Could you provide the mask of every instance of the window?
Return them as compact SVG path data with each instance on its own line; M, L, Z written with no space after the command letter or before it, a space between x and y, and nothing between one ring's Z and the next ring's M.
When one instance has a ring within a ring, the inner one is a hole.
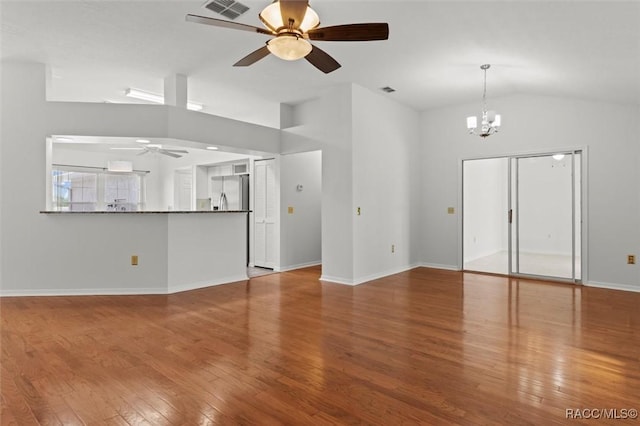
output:
M144 196L144 174L136 172L130 173L110 173L100 168L95 168L96 171L86 171L76 166L54 166L52 173L52 209L56 211L131 211L144 210L145 203Z
M113 211L134 211L142 209L141 202L141 176L136 174L105 174L105 180L104 201L106 204L106 210Z
M96 210L97 198L97 173L89 173L59 170L53 170L53 196L54 210L65 211L92 211Z

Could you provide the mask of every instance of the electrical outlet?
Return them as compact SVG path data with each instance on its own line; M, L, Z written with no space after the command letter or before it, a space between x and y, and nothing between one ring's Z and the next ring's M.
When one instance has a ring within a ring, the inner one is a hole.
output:
M454 214L455 212L455 211L454 207L448 207L447 211L449 215L450 214Z
M395 246L393 243L391 246L391 253L395 253Z
M627 258L627 263L630 264L635 264L636 262L636 260L635 255L628 255Z
M136 255L132 255L131 258L131 265L133 266L137 266L138 264L138 256Z

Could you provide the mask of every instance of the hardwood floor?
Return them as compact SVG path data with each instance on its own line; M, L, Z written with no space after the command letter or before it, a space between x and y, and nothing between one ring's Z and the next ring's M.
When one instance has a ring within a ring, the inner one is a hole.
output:
M116 424L188 425L209 424L537 424L637 424L637 419L566 420L566 409L617 409L617 417L633 415L628 409L640 409L640 294L421 268L354 287L319 282L320 268L307 269L265 276L242 282L167 296L69 297L3 298L0 302L2 323L1 382L2 424Z

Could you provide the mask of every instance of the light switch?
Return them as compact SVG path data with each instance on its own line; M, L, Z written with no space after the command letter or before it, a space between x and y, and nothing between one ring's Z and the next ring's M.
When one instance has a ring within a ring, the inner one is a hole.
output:
M288 209L288 214L293 214L294 212L294 208L291 206L289 206Z
M131 265L133 266L137 266L138 264L138 256L136 255L132 255L131 258Z
M454 207L448 207L447 211L449 215L450 214L454 214L455 212L455 211Z

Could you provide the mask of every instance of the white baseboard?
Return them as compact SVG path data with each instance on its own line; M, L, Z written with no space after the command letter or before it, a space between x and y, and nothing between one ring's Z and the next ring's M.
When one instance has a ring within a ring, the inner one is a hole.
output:
M608 289L625 291L634 292L640 292L640 287L631 285L623 284L619 284L599 282L592 281L583 283L584 286L600 288Z
M277 268L273 268L278 272L285 272L308 267L321 265L323 263L320 261L313 261L315 262L310 262L299 264L281 267L276 269Z
M213 281L205 281L175 285L161 288L102 288L80 289L30 289L8 290L0 289L0 297L25 297L48 296L106 296L129 295L161 295L172 294L180 292L248 280L248 276L245 274L236 276L223 278Z
M319 279L320 281L324 281L338 284L354 286L355 285L352 279L346 279L338 277L334 277L325 275L321 275Z
M426 263L422 263L418 266L429 268L440 269L454 271L458 272L462 270L458 267L459 266L440 264Z
M192 283L188 283L175 285L170 285L167 290L165 294L171 294L214 286L233 283L241 281L245 281L249 279L246 273L240 275L229 277L222 278L215 280L206 280Z
M417 263L416 265L407 265L390 269L379 273L373 274L363 277L354 280L354 285L359 285L371 281L404 272L418 267Z
M412 264L404 266L393 268L379 273L373 274L363 277L356 279L346 279L338 277L334 277L323 275L320 278L321 281L325 281L340 284L354 286L362 284L378 279L410 270L415 268L421 266L420 264Z
M17 297L56 296L106 296L129 295L162 295L167 294L166 288L93 288L89 289L30 289L8 290L0 290L0 297Z

